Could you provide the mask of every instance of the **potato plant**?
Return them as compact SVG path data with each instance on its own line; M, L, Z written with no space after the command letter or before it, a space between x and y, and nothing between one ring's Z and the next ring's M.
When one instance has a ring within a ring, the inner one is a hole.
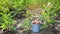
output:
M42 21L43 22L43 26L42 27L48 27L49 25L51 26L52 25L57 22L55 22L55 18L58 14L57 14L57 11L59 9L58 7L60 7L59 2L58 2L55 4L55 1L54 2L49 2L49 3L47 3L47 5L43 5L43 11L41 12L40 18ZM47 6L47 5L49 5Z
M14 18L16 14L20 14L18 16L22 14L20 10L26 10L28 8L35 9L33 8L39 5L43 10L46 10L42 12L41 11L41 16L40 17L42 21L43 19L43 22L50 24L55 22L55 18L54 18L57 14L55 13L59 11L57 10L60 9L60 1L58 0L0 0L0 29L1 27L3 31L4 29L13 27L14 21L12 18L13 16ZM27 18L31 18L32 13L28 11L27 10L26 14L23 15L27 17ZM13 14L13 15L12 16L12 14ZM28 25L27 24L27 26L28 26ZM47 25L46 24L46 26L47 26Z

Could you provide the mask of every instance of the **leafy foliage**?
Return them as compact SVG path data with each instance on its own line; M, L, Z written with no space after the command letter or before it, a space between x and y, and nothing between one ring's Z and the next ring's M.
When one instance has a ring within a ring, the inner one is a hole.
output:
M2 30L8 29L12 29L14 26L15 22L12 18L11 14L9 13L10 14L2 13L1 12L2 17L1 15L2 21L0 27L1 29L2 27Z
M26 18L24 22L21 26L24 30L25 31L30 30L28 29L32 26L31 25L29 18Z
M33 14L32 12L28 11L26 11L26 14L24 14L25 17L31 19Z
M50 24L55 22L55 18L54 17L58 14L55 12L60 12L57 10L60 10L60 1L58 0L0 0L0 29L1 27L4 31L4 29L13 27L14 22L15 21L11 18L13 17L17 14L21 15L21 11L19 10L26 10L26 8L31 7L29 8L34 9L34 7L39 6L44 10L46 11L41 12L41 17L40 15L41 21L42 19L44 23L45 22L46 27L47 25L46 23L48 23L48 25ZM31 18L32 14L31 12L27 11L26 14L23 15L27 17L27 18ZM26 22L27 23L28 19ZM26 25L27 25L27 24L23 24ZM13 29L15 28L11 28ZM12 14L13 14L13 15L12 16Z
M3 1L5 0L1 0L0 3L0 20L1 18L0 22L1 26L0 24L0 28L2 28L2 30L8 29L12 29L14 27L15 21L11 18L14 16L11 16L13 12L10 12L9 7L10 9L10 4L8 0Z
M48 4L43 6L43 11L41 13L40 19L44 21L42 22L46 25L43 26L48 25L46 27L55 23L55 17L59 14L56 13L58 9L59 8L56 8L60 6L59 4L55 4L55 1L54 3L50 2ZM47 7L47 5L48 5L48 6ZM56 6L55 7L55 5L56 5Z

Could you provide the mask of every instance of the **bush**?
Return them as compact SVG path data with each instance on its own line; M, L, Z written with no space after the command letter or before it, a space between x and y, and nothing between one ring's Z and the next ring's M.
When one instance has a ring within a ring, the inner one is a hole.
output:
M58 14L57 15L57 11L59 8L57 7L60 7L59 2L55 1L57 2L56 4L54 0L54 2L52 2L51 1L46 4L48 5L43 5L43 11L41 13L40 18L43 22L43 26L41 27L46 27L50 25L50 26L54 24L55 22L56 24L55 20L56 22L55 18Z

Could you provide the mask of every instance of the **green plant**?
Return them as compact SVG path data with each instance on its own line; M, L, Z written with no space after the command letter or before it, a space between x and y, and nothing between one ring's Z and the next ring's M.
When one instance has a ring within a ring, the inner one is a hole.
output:
M13 20L11 14L10 13L8 14L2 14L4 13L1 14L2 16L3 21L0 27L1 28L3 29L1 30L9 29L13 29L14 31L13 27L14 28L15 21Z
M24 24L23 22L21 26L23 29L23 31L26 31L30 29L31 25L29 18L26 18L24 22Z
M13 19L11 18L13 17L17 14L19 13L16 13L21 11L19 10L24 10L25 8L24 4L25 6L24 0L16 0L18 1L14 0L0 0L0 20L1 18L0 23L0 28L2 28L2 30L7 29L14 29L14 25L15 23ZM15 15L12 15L13 14Z
M25 17L31 19L33 14L32 12L28 11L26 11L26 14L24 14Z
M41 12L40 19L43 20L43 24L42 28L43 26L48 27L49 25L53 25L55 22L55 18L57 15L56 11L57 12L56 10L58 9L56 8L60 6L54 7L56 6L52 3L51 5L51 3L49 4L48 2L49 6L45 5L42 7L44 7L43 10L45 10Z
M7 0L3 1L5 0L0 0L0 11L3 11L4 9L8 9L9 12L13 12L13 16L16 16L14 15L18 14L18 11L20 14L21 11L19 10L26 10L25 1L26 0Z
M1 18L0 23L1 24L0 27L1 28L3 29L1 30L10 29L8 28L13 29L15 22L12 18L14 16L11 16L13 12L9 12L9 11L8 7L7 7L0 5L0 20Z
M31 25L30 21L32 17L33 13L27 10L26 12L27 13L23 15L26 17L26 18L22 24L21 26L23 29L23 31L26 31L30 29Z

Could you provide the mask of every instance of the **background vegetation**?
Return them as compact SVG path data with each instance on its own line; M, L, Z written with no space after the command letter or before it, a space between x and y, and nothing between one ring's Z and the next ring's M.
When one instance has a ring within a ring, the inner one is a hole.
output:
M41 16L40 17L41 20L43 20L44 23L48 23L48 25L52 23L55 23L55 18L53 18L60 14L60 13L59 13L60 11L59 10L60 10L60 1L59 0L0 0L0 28L2 28L3 30L6 29L7 27L12 27L14 23L13 17L16 17L16 15L18 15L19 16L19 15L22 15L22 13L23 11L26 11L26 13L23 13L24 14L24 16L28 18L31 17L32 14L30 11L27 11L27 9L35 9L36 6L39 6L40 8L43 9L44 11L41 12ZM44 26L47 25L47 24L44 25ZM20 10L23 10L23 11ZM18 14L20 14L18 15ZM21 16L20 16L21 17ZM26 23L25 23L26 24Z

